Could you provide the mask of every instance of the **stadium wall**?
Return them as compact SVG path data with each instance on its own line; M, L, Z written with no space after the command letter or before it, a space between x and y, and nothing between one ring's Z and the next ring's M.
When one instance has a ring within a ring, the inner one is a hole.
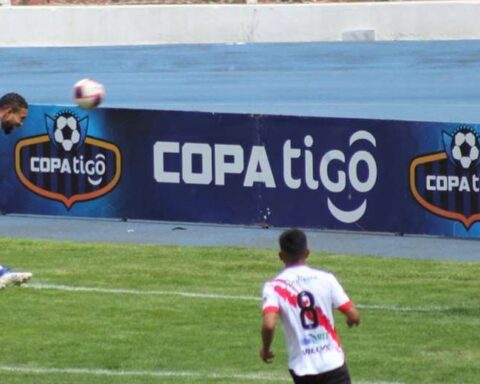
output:
M1 169L0 211L13 213L239 224L307 227L327 229L440 235L480 238L480 176L476 173L480 163L479 126L420 122L211 113L109 109L102 108L89 112L73 108L32 105L24 129L14 132L7 145L0 146ZM472 19L477 17L478 3L403 3L413 13L407 17L402 7L382 18L377 9L396 9L396 3L347 5L127 7L0 8L0 31L4 45L76 45L284 41L358 39L439 39L477 38ZM385 28L345 17L356 6L369 11L385 24ZM75 126L78 132L72 147L63 147L59 126ZM344 15L345 23L329 15L327 11ZM451 10L453 6L463 7L464 14ZM296 23L310 26L312 31L299 27Z
M419 40L480 39L480 1L447 2L386 2L326 4L198 5L162 5L148 6L144 5L110 6L31 6L0 7L0 26L1 46L76 46L187 43L233 43L365 40Z

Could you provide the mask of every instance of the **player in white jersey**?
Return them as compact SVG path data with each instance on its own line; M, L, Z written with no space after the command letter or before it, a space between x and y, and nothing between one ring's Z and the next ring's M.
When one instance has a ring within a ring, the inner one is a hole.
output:
M263 306L262 345L260 356L264 362L269 363L274 357L271 348L278 316L282 318L289 356L289 370L296 384L350 384L351 380L346 366L342 346L334 326L333 310L338 308L346 317L348 326L358 325L360 321L359 313L333 274L307 266L305 262L309 254L305 232L298 229L292 229L284 232L280 237L280 257L286 268L275 278L265 284L263 291Z

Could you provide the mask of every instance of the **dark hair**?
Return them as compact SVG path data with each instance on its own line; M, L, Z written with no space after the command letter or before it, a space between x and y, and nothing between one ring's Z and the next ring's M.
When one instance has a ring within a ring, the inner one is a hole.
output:
M288 261L295 262L299 260L305 256L305 252L308 250L307 239L305 233L299 229L294 228L284 231L279 238L280 249L284 254Z
M0 98L0 108L4 108L7 107L11 108L16 112L21 109L28 109L28 104L24 97L16 93L11 92L13 93L8 93L4 95Z

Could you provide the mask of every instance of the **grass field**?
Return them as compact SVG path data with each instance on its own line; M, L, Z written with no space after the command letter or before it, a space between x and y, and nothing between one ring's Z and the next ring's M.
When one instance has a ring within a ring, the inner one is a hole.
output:
M28 288L9 288L0 292L1 316L0 378L2 383L42 384L73 383L77 384L144 383L250 383L289 382L283 336L279 331L274 344L275 362L267 366L258 359L260 316L259 294L264 281L274 276L281 268L275 250L173 247L96 244L0 239L0 262L15 268L31 270L35 276ZM362 312L362 325L349 330L338 315L337 326L345 348L354 383L480 383L480 263L445 262L379 258L313 253L309 264L334 271Z

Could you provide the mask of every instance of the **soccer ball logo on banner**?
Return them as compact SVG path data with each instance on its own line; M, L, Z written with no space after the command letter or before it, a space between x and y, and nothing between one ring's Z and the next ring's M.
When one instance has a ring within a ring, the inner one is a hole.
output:
M47 115L47 125L50 136L53 132L53 140L55 144L63 149L64 151L69 152L75 147L80 146L85 138L87 129L88 119L86 118L80 119L70 111L63 111L55 116L53 119ZM79 126L83 124L83 127Z
M450 158L457 162L463 169L469 169L478 165L479 155L480 155L479 146L479 141L475 133L471 130L467 128L462 128L455 132L452 138L450 147L451 149ZM446 148L448 148L449 135L445 134L443 139L447 141Z

